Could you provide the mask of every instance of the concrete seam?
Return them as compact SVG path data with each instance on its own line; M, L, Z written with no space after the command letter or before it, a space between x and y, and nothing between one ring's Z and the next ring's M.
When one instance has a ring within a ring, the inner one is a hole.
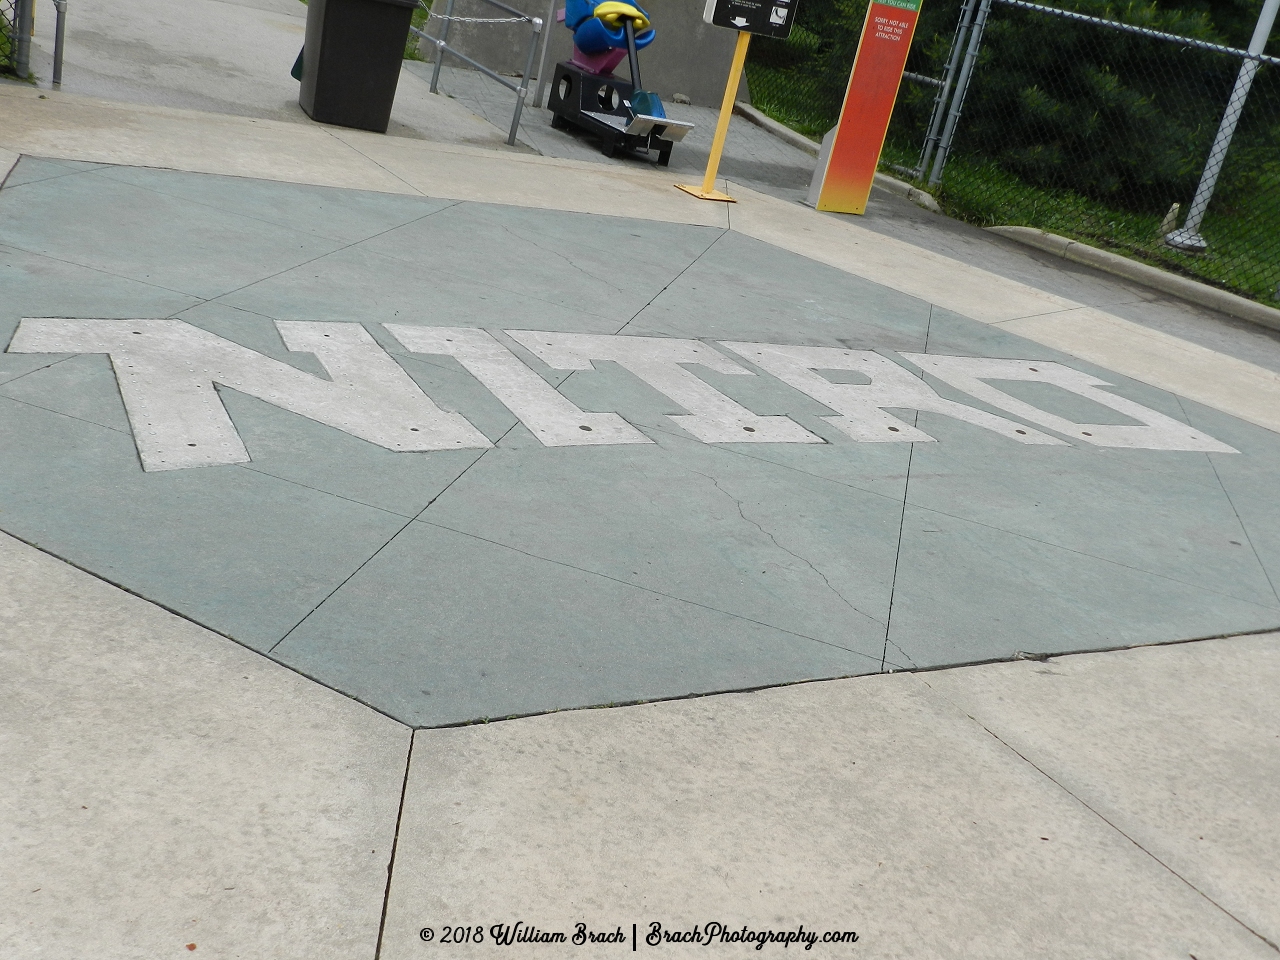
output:
M694 600L667 593L645 585L630 582L599 571L579 566L565 561L543 556L515 546L429 520L418 520L422 523L507 550L530 558L619 584L628 588L723 615L734 620L740 620L846 652L875 662L874 656L841 645L804 634L770 623Z
M457 205L462 201L454 201L439 209L432 211L412 220L385 229L369 236L342 245L309 259L285 268L267 276L261 277L239 287L222 292L213 297L203 298L189 292L185 295L196 297L200 302L185 308L181 312L185 312L243 291L262 283L343 252L371 240L378 238L403 227L420 222ZM268 318L274 321L278 318Z
M338 584L276 642L269 648L268 653L272 653L295 631L359 573L366 565L374 559L414 522L418 519L450 488L475 466L492 447L484 451L439 492L428 503L415 517L409 518L395 533L364 560L345 578ZM498 442L515 428L514 424L500 437Z
M15 152L14 158L0 176L0 189L4 189L8 179L18 164L23 158L23 154Z
M38 257L117 279L150 287L170 293L191 298L197 302L182 309L189 309L207 301L195 294L132 277L127 276L77 261L55 256L39 251L28 249L16 243L9 242L0 245L33 257Z
M340 696L357 703L366 708L403 726L407 726L404 721L381 708L339 688L321 680L295 665L286 663L255 647L160 601L147 597L125 584L114 580L17 533L10 529L0 528L0 534L7 536L88 576L207 632L238 646L310 681Z
M1134 838L1076 793L1067 787L1038 764L1009 743L984 723L963 709L959 704L932 688L925 679L921 677L921 682L936 696L940 697L1052 784L1101 821L1210 904L1275 951L1280 952L1280 946L1233 914Z
M118 434L132 437L131 433L122 430L56 410L25 400L5 394L0 394L0 398L15 403L88 425L88 426L101 428ZM23 378L19 377L0 385L0 389ZM30 371L34 373L40 371Z
M1211 454L1206 453L1205 457L1214 473L1215 478L1235 516L1240 528L1254 555L1256 561L1278 602L1280 602L1280 593L1277 589L1276 584L1258 552L1248 529L1238 511L1230 494L1222 480ZM1175 395L1177 401L1186 421L1190 424L1190 418L1183 403L1181 398Z
M231 465L261 476L290 483L305 489L384 513L399 519L408 520L412 518L404 514L357 499L307 484L289 477L282 477L252 466L252 460L248 463L237 463Z
M1280 311L1238 295L1089 245L1030 227L1010 226L993 226L984 229L1012 241L1060 256L1065 259L1115 275L1147 287L1264 327L1280 330Z
M387 868L387 877L375 950L374 960L380 960L381 956L395 861L398 848L399 837L405 804L417 729L411 728L401 792L397 813L392 845Z
M232 210L176 193L170 193L152 186L145 186L111 176L111 171L123 168L119 165L111 165L84 171L70 171L57 177L84 173L97 175L114 183L157 194L184 203L189 203L215 211L225 216L250 220L256 223L266 224L287 230L304 232L312 236L341 243L343 238L319 232L294 224L284 223ZM381 235L386 230L357 241L357 243ZM404 222L401 226L409 225L422 218L415 218ZM195 176L227 176L218 174L195 174ZM285 184L289 186L310 186L307 184ZM122 169L137 169L130 166ZM450 206L457 205L454 201Z
M49 368L72 358L71 356L64 356L49 363L26 372L4 380L0 380L0 387L4 387L33 374Z
M908 462L902 492L902 502L893 570L890 587L888 607L885 624L885 633L881 661L881 672L884 672L890 640L893 608L896 592L896 581L900 564L902 542L905 528L905 516L909 502L909 485L916 443L911 442L908 453ZM931 330L932 315L934 307L930 303L923 352L927 353L929 337ZM902 653L915 669L916 664L899 645L893 643L894 647ZM913 414L913 426L918 425L919 411L915 410ZM920 379L924 379L923 373L919 373Z
M673 285L677 282L705 256L713 246L717 243L729 232L731 228L711 228L721 230L708 245L657 292L630 318L614 332L614 336L621 335L623 330L633 322Z
M1178 584L1270 610L1274 608L1261 603L1218 590L1211 589L1154 571L1131 565L1112 558L1097 555L1065 545L969 517L951 513L929 506L912 502L908 499L907 506L939 516L974 525L1006 535L1140 574ZM865 495L900 503L899 498L874 490L857 486L835 478L805 471L793 465L770 460L742 451L716 445L708 445L714 452L744 457L771 467L798 473L809 478L859 492ZM655 425L643 424L647 431L669 437L687 439L684 435ZM909 662L911 658L903 651Z
M352 144L344 140L332 131L326 129L325 133L380 169L384 170L387 174L405 185L413 194L424 197L428 196L411 184L357 148Z

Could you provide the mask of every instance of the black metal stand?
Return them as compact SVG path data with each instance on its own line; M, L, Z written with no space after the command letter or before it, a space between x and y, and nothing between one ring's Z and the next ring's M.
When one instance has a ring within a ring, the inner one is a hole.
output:
M632 93L641 88L640 70L633 23L628 19L624 24L631 80L623 80L611 74L603 75L592 74L568 60L557 64L547 107L552 113L552 125L557 129L576 127L600 138L602 152L613 158L623 152L656 150L659 165L667 166L672 148L693 125L687 122L638 114L631 106Z

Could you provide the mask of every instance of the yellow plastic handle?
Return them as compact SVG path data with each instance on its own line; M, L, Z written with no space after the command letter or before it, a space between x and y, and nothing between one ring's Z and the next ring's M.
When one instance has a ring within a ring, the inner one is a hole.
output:
M606 0L594 8L593 15L601 20L612 29L620 28L622 20L629 19L633 21L634 30L639 31L646 29L650 24L644 13L633 5L615 0Z

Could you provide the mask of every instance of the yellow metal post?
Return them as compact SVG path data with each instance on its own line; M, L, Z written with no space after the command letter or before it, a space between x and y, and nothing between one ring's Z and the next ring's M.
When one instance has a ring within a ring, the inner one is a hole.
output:
M745 62L750 36L747 31L739 31L729 76L702 186L676 184L678 188L698 198L726 202L737 202L725 193L715 190L714 186L734 104Z

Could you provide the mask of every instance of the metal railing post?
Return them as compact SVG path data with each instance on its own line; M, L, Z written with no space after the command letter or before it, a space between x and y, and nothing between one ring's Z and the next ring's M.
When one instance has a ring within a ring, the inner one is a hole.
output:
M454 0L447 0L447 4L442 32L440 37L435 39L437 49L430 87L430 93L438 94L438 84L443 60L444 50L447 44L454 7Z
M964 101L976 62L992 0L982 0L969 39L968 46L942 136L939 143L928 183L932 186L940 182L944 165L950 149L956 126L962 111Z
M549 0L547 14L544 23L544 28L538 72L538 83L534 99L534 106L540 108L545 106L544 94L546 87L546 73L547 57L551 33L551 25L556 22L555 13L557 4L561 0Z
M1244 60L1234 86L1183 227L1166 235L1165 243L1177 249L1199 252L1207 250L1207 243L1199 232L1254 79L1261 65L1256 57L1263 52L1280 8L1280 0L1266 0L1248 49L1250 57Z
M921 177L927 169L940 137L940 131L946 111L957 69L973 19L977 0L965 0L940 88L932 109L928 131L923 146L915 177Z
M531 39L525 68L520 86L517 92L517 103L514 113L507 143L512 146L516 144L517 133L523 109L527 96L531 73L538 47L538 43L543 27L543 21L537 17L532 19L533 33Z
M67 5L68 0L54 0L57 15L56 20L55 45L52 84L56 87L61 87L62 81Z

